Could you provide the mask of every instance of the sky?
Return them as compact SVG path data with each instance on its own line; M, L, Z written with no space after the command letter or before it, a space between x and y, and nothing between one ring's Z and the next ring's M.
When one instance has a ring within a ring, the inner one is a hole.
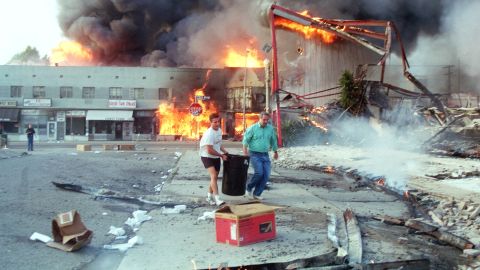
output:
M58 24L57 19L58 9L57 4L57 0L0 0L1 5L0 14L0 65L6 64L14 55L22 51L28 46L36 47L42 57L46 54L51 55L51 49L57 46L59 42L65 39Z

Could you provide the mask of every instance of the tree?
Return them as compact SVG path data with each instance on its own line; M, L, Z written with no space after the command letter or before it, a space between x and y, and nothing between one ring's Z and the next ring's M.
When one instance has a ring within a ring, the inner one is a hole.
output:
M345 70L342 74L340 78L339 82L342 88L341 92L340 101L341 106L346 110L347 110L354 115L358 115L364 111L366 103L365 90L363 84L361 80L356 81L353 76L352 72Z

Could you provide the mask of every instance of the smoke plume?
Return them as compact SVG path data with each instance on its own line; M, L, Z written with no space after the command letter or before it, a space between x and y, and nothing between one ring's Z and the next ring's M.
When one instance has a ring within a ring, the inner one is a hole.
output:
M267 0L238 1L230 0L83 0L58 0L60 7L59 22L65 35L91 49L98 64L103 65L201 67L223 67L223 59L229 48L243 53L247 49L256 49L260 51L264 44L270 42L270 33L266 13L273 1ZM479 52L474 50L476 33L480 26L475 22L475 11L480 9L480 2L464 0L457 1L403 0L394 1L374 0L346 0L342 1L330 0L317 1L297 0L277 1L279 5L298 11L309 10L309 14L326 18L349 19L368 19L391 20L397 25L406 46L407 52L412 51L411 63L417 60L421 63L442 59L442 64L461 64L464 73L470 76L478 76L480 69L477 59Z

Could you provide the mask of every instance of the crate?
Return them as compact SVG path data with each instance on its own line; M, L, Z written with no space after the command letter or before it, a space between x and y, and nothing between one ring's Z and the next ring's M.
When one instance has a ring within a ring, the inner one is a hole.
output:
M76 148L78 152L79 151L92 151L92 145L86 144L77 144Z
M266 205L258 202L250 202L236 205L227 205L218 210L215 214L216 236L216 241L220 243L224 243L236 246L242 246L276 238L275 209L280 207Z

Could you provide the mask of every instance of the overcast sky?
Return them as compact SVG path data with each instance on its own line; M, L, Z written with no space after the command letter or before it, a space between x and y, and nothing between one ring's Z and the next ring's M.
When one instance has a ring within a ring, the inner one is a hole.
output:
M36 47L42 57L46 54L50 55L52 50L60 41L64 39L57 21L57 17L58 9L56 0L0 0L0 64L4 64L10 60L13 55L22 51L28 46Z

